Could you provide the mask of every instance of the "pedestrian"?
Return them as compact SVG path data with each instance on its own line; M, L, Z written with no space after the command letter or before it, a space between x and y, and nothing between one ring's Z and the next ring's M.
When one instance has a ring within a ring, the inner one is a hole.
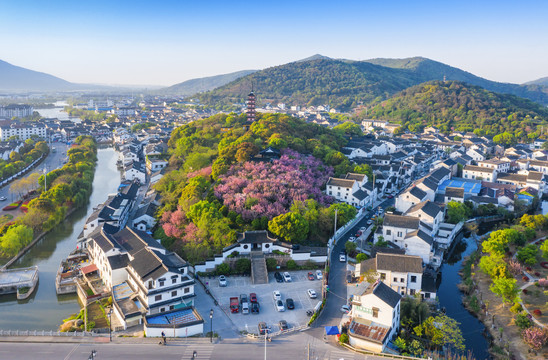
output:
M162 336L164 345L166 345L166 336L164 331L162 331L161 336Z

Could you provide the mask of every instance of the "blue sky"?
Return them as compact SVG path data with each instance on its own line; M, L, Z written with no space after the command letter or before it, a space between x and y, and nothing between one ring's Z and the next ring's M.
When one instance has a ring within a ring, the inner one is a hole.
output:
M420 1L363 0L359 1L288 1L284 0L272 1L163 1L115 1L48 1L0 0L0 59L16 65L51 74L72 82L89 83L170 85L189 79L247 69L260 69L293 61L319 53L328 57L361 60L379 57L400 58L422 56L454 66L492 80L520 83L548 76L548 2L523 0L518 2L502 0Z

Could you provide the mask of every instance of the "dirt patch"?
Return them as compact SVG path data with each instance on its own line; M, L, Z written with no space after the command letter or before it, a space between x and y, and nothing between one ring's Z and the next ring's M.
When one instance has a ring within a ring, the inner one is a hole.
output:
M92 321L95 322L95 328L108 328L108 323L107 319L100 306L98 302L92 302L94 303L88 305L87 310L88 308L88 322Z

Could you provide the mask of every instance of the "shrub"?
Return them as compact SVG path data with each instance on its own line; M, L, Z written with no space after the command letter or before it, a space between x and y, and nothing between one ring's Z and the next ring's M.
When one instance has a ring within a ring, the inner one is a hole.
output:
M528 277L527 276L523 276L522 279L524 281L528 281Z
M537 327L531 327L526 329L522 331L522 336L524 340L532 349L536 350L540 350L546 343L548 339L548 331L544 330Z
M242 259L237 260L235 266L236 273L237 272L241 274L247 274L251 272L251 262L249 259L245 258L240 258Z
M365 260L369 258L368 257L367 255L363 253L359 253L356 257L356 261L359 263L360 263Z
M286 264L287 269L290 270L296 270L298 267L295 261L293 260L288 260Z
M216 266L215 271L216 275L228 275L230 272L230 267L227 263L223 263Z
M272 258L267 258L266 260L266 264L268 271L272 271L276 269L277 265L277 263L276 259Z
M535 272L534 275L538 277L541 275L539 272Z
M537 317L543 316L542 315L542 313L540 309L537 309L533 310L533 315Z
M347 334L344 333L340 335L339 340L340 344L348 344L349 342L349 338Z
M519 302L515 302L513 306L510 309L511 312L515 314L517 314L521 313L523 309L521 304Z
M520 314L516 315L515 319L515 323L517 327L523 330L524 329L531 327L533 323L528 317L527 315L522 313L523 314Z

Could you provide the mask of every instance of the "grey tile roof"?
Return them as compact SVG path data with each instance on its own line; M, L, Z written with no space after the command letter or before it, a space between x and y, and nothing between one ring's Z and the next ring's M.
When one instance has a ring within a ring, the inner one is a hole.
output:
M445 195L446 197L459 198L464 198L464 188L460 188L448 187L445 190Z
M439 206L428 200L427 200L413 206L406 212L406 214L410 214L421 210L426 214L430 216L435 218L442 210Z
M419 227L420 220L418 217L404 216L400 215L386 214L383 222L383 226L390 226L402 228L413 229L418 229Z
M448 169L444 167L440 167L430 175L435 181L439 183L445 176L447 176L451 174L451 171Z
M393 308L395 308L401 299L401 295L400 295L381 281L377 281L376 283L370 285L365 291L363 295L373 294L388 305Z
M407 239L415 236L421 239L430 245L432 245L433 241L433 238L429 235L424 232L425 231L419 230L415 230L415 231L407 233L405 237Z
M353 196L359 200L363 200L369 195L366 192L360 189L360 190L357 191L353 193Z
M421 201L427 196L427 193L425 192L421 189L417 187L412 187L408 192L415 197Z
M477 172L488 173L492 174L494 171L494 169L485 167L470 165L466 165L463 170L464 171L470 171Z
M387 270L395 272L404 272L423 273L422 258L418 256L379 253L376 257L376 270Z
M345 179L350 180L354 180L360 182L362 182L366 176L367 175L355 173L347 173L345 177Z
M237 238L237 242L245 244L246 243L272 243L278 241L274 238L271 238L266 230L259 230L257 231L249 231L242 233L238 233Z
M349 180L337 178L329 178L327 185L336 186L347 188L352 188L354 183L354 180Z

